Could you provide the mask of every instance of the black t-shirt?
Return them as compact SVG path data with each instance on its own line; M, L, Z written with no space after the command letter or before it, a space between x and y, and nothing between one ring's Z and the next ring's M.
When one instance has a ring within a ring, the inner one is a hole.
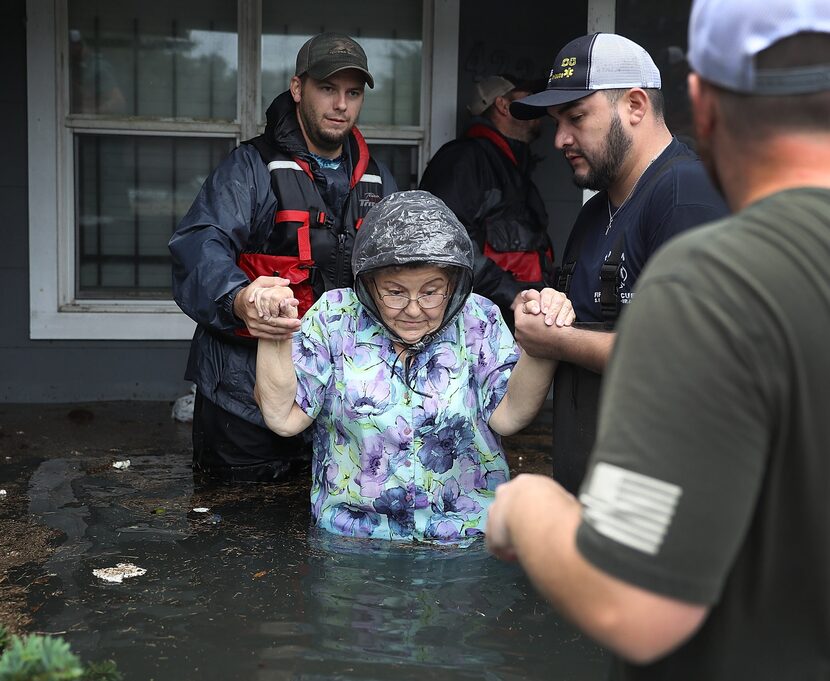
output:
M728 208L711 183L698 157L682 143L674 139L644 173L631 196L617 211L606 236L609 220L607 192L600 192L587 202L580 213L572 232L563 262L577 259L568 294L573 303L578 322L602 322L600 273L603 265L622 239L617 286L620 313L634 297L633 288L644 266L659 247L680 233L726 215ZM561 362L554 380L553 459L553 477L572 493L576 493L582 480L595 435L601 376L586 369Z
M600 305L600 270L619 239L624 238L617 292L621 305L629 304L634 294L633 288L646 262L663 243L685 230L724 217L728 211L723 199L713 186L697 156L679 140L673 139L668 146L643 174L630 198L620 207L610 206L614 219L609 228L609 209L607 191L599 192L584 205L573 227L562 262L576 261L568 294L580 322L603 322Z

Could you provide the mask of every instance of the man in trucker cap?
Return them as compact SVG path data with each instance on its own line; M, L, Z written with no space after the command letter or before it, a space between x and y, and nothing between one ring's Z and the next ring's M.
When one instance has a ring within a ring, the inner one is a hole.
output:
M574 495L583 480L590 451L595 439L599 395L603 374L614 344L618 320L635 296L635 285L645 264L662 245L681 232L726 214L726 206L708 178L696 154L671 134L665 123L661 75L650 55L638 44L619 34L597 33L576 38L558 52L545 90L513 102L510 111L518 118L552 117L556 125L555 144L571 165L575 184L597 192L582 208L574 224L562 258L555 286L572 300L579 324L573 328L559 328L542 314L516 323L516 338L525 350L559 361L553 392L553 477ZM544 307L551 291L542 291L540 298Z

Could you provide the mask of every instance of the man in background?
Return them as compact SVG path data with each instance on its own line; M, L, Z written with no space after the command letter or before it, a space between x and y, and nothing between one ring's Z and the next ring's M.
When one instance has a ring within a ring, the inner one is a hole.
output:
M510 102L533 93L540 85L508 75L494 75L475 83L473 96L468 108L474 118L463 136L444 145L430 161L420 182L420 188L440 197L453 211L466 228L476 248L475 261L474 292L490 299L498 305L506 322L513 329L513 308L522 289L540 288L553 283L553 249L548 233L548 216L541 196L531 177L534 164L530 144L539 137L541 120L518 120L510 114Z

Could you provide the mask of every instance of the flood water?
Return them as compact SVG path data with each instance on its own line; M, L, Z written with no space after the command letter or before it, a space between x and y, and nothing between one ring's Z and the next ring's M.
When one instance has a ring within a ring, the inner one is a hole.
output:
M608 659L601 650L556 616L536 594L517 566L501 562L488 555L482 541L462 550L343 539L309 528L308 484L215 486L194 484L188 452L147 451L130 457L130 468L118 471L110 465L119 455L58 457L41 461L28 480L29 512L43 523L62 532L59 545L42 570L48 577L34 587L29 600L41 604L35 615L34 630L61 634L85 661L114 659L127 681L207 679L283 680L536 679L571 681L604 678ZM93 570L126 562L147 569L145 574L114 585L93 576ZM195 507L208 507L206 514L192 511Z

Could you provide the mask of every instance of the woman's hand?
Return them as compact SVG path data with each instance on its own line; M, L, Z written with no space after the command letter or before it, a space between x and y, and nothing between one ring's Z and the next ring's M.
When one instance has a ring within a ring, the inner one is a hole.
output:
M273 318L282 317L294 319L298 318L298 307L299 301L295 298L291 289L286 286L274 286L272 287L257 288L252 291L252 301L261 319L267 322Z
M297 308L298 302L288 285L290 281L284 278L260 276L247 286L239 291L234 301L234 313L246 326L252 337L276 340L289 340L292 334L300 329Z
M576 316L571 302L564 293L552 288L545 288L540 291L530 289L521 292L523 303L519 308L522 313L534 315L544 314L546 326L551 326L555 325L559 327L570 326L575 321Z

